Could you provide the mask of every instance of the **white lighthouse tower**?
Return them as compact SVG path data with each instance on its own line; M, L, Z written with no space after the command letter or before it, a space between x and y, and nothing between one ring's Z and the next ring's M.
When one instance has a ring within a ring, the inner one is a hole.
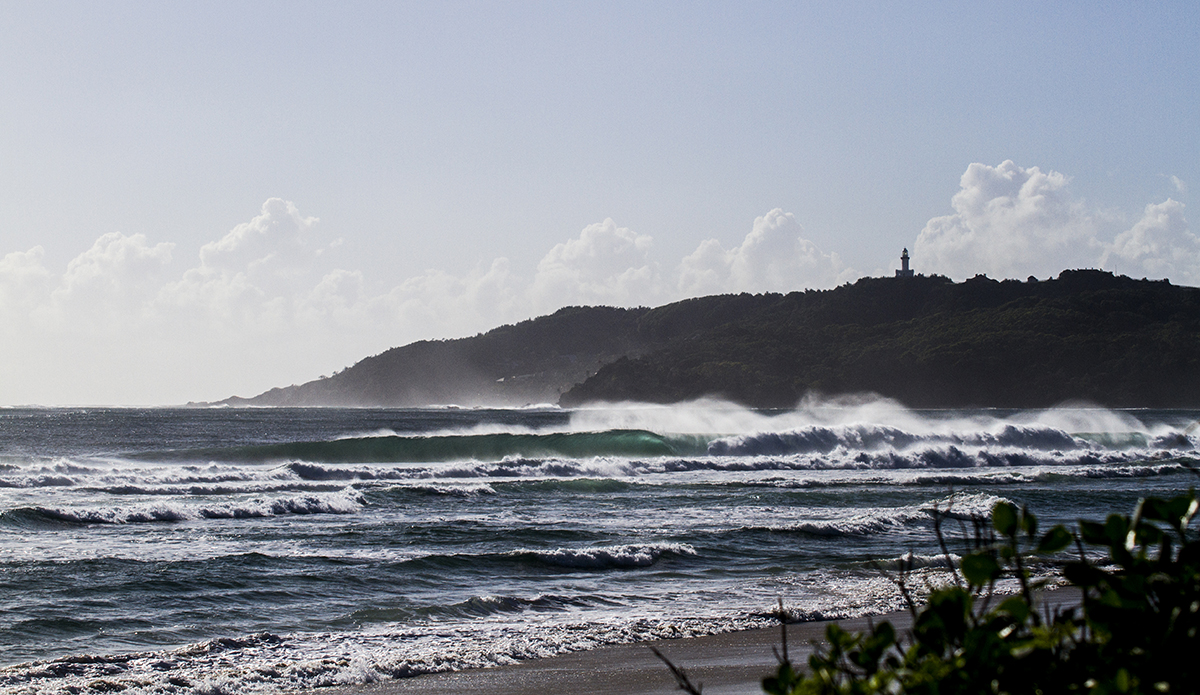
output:
M901 257L902 269L896 271L896 277L913 277L914 271L909 268L909 256L907 248L904 248Z

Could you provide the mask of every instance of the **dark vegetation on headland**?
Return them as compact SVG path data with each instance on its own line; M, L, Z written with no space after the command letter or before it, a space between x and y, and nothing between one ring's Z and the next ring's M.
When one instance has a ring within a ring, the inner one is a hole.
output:
M876 393L914 407L1045 407L1075 399L1113 407L1197 406L1200 399L1200 288L1176 287L1165 281L1136 280L1097 270L1072 270L1046 281L998 281L979 276L958 284L942 276L867 278L831 290L759 295L721 295L685 300L657 308L568 307L550 315L457 340L418 342L370 357L330 377L225 403L261 405L415 406L436 404L501 405L554 402L570 407L597 401L677 402L711 395L754 407L792 407L807 394Z

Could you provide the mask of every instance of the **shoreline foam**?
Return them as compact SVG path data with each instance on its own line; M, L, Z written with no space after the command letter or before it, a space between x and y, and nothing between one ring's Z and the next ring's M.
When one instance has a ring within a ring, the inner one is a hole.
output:
M780 627L722 633L710 636L669 639L606 646L503 666L428 674L373 684L313 690L307 695L456 695L473 691L493 695L542 695L546 693L602 695L667 695L681 691L667 667L650 651L652 646L687 673L694 685L702 686L705 695L739 695L762 694L761 679L774 673L778 663L776 655L782 644ZM866 631L879 622L888 621L902 634L911 627L912 615L906 610L842 620L794 623L786 625L789 655L793 663L804 665L815 644L824 641L826 626L835 623L850 631ZM1043 611L1079 603L1080 596L1078 589L1063 587L1042 593L1037 602Z

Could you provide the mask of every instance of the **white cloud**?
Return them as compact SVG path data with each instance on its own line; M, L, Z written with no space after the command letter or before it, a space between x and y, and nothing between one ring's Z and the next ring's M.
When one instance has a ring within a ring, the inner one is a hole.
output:
M824 254L811 242L802 237L803 229L792 214L777 208L755 219L752 229L739 246L726 251L715 238L702 242L696 251L683 259L678 270L678 290L686 297L722 292L785 292L803 288L827 288L857 276L856 272L845 267L836 253Z
M198 313L213 328L238 324L241 329L257 333L273 333L283 329L301 316L313 316L311 308L306 310L300 305L306 300L328 305L335 285L343 292L351 287L342 271L321 267L319 261L326 250L339 244L340 240L324 245L315 242L316 217L303 217L292 202L272 197L264 203L259 214L247 223L237 225L220 239L206 244L200 249L198 265L187 270L180 279L163 287L157 301L163 311L176 316L182 311Z
M32 310L42 303L54 286L56 278L43 264L44 250L42 246L36 246L28 251L7 253L0 261L0 316L5 316L5 324L10 323L19 316Z
M461 276L438 270L431 270L407 279L385 295L369 299L364 307L371 315L386 318L402 328L402 340L465 335L487 329L499 324L528 317L528 300L522 289L524 284L511 273L508 260L501 257L485 267L478 267Z
M547 311L571 304L600 304L623 305L655 302L664 295L656 264L649 261L648 252L652 243L651 237L617 226L611 218L583 229L578 237L553 247L539 262L531 287L532 304L540 311Z
M342 242L326 240L316 218L305 216L290 202L271 198L256 216L203 246L190 263L175 257L172 243L153 243L143 235L105 234L58 272L46 267L42 247L6 254L0 261L0 336L10 357L0 367L7 402L176 402L256 393L274 386L307 380L387 348L420 339L468 335L575 304L652 305L709 293L778 291L830 287L859 277L836 254L816 248L794 215L777 208L756 219L740 244L726 250L716 238L702 241L691 254L675 262L654 260L652 237L605 220L550 248L529 274L503 257L460 273L431 269L379 291L357 270L338 267L332 249ZM1090 211L1070 194L1067 176L1005 162L996 167L972 163L951 202L953 214L931 219L911 248L916 269L964 278L982 272L994 277L1050 276L1066 268L1099 266L1134 276L1164 277L1200 285L1200 240L1189 231L1183 204L1171 199L1148 206L1133 224L1113 224L1111 217Z
M144 235L105 234L57 274L45 266L41 247L6 255L0 262L0 309L9 319L1 330L17 358L2 369L7 384L26 383L26 397L15 387L5 396L16 401L71 402L174 402L255 393L273 386L306 380L387 348L420 339L467 335L556 310L569 304L654 305L704 292L781 290L836 284L847 272L834 254L823 254L801 236L804 231L792 215L776 209L757 219L741 245L727 251L711 239L667 273L651 258L652 238L606 220L549 249L531 274L516 273L506 257L459 274L435 269L404 279L385 292L372 292L361 272L336 266L330 250L341 242L323 242L317 218L302 215L292 202L271 198L256 216L202 247L190 265L173 258L173 244L149 242ZM70 383L56 391L25 373L32 364L71 364Z
M160 243L150 247L144 234L129 236L114 232L101 236L89 250L70 261L63 279L61 293L86 292L128 293L155 281L164 266L171 261L171 254L174 244Z
M205 245L200 250L201 268L219 272L248 273L258 275L281 274L285 276L293 274L298 266L306 266L321 250L313 248L308 236L318 221L317 217L303 217L292 202L273 197L263 204L260 214L247 223L239 224L219 240Z
M1023 168L1009 160L996 167L973 162L960 179L960 190L952 199L954 214L931 219L920 233L913 249L914 263L919 259L921 272L943 274L959 279L981 273L997 278L1054 275L1063 269L1094 266L1101 253L1093 217L1068 191L1069 178L1055 171L1043 172L1037 167Z
M1147 205L1142 217L1128 230L1119 234L1105 252L1101 264L1104 268L1135 277L1168 278L1187 284L1200 284L1200 240L1189 231L1182 203L1168 199L1162 203Z
M0 314L4 318L0 331L5 357L0 363L0 381L6 402L76 403L132 401L132 393L145 385L140 379L161 378L161 373L150 378L158 352L153 333L149 300L160 284L171 258L172 243L148 244L143 235L104 234L87 250L69 262L61 275L44 267L42 247L6 255L0 263Z
M314 241L315 218L301 216L293 204L274 198L264 203L260 214L202 248L194 264L178 271L172 243L150 243L144 235L105 234L58 273L45 267L42 248L6 255L0 263L0 313L5 319L0 338L7 344L9 359L1 367L7 398L17 402L175 402L230 393L235 382L263 383L313 371L312 365L328 359L342 337L338 330L310 330L343 327L362 297L356 274L322 265L325 246ZM351 321L361 334L366 321ZM351 353L343 350L337 357L348 360Z
M1174 175L1170 176L1170 180L1174 188L1181 194L1186 194L1188 191L1188 187L1185 181Z
M952 199L953 214L929 220L913 247L914 266L924 273L939 273L960 279L983 273L995 278L1049 277L1071 268L1097 267L1136 277L1170 278L1183 283L1200 283L1200 241L1189 231L1183 204L1171 199L1147 206L1139 219L1127 229L1110 215L1090 210L1069 192L1069 178L1057 172L1043 172L1037 167L1023 168L1008 160L996 167L972 163L961 178L960 190Z
M56 275L44 266L42 246L26 252L9 253L0 263L0 311L8 315L5 323L14 331L47 331L59 336L74 335L119 334L125 331L143 315L152 310L150 301L165 277L165 270L171 261L173 244L159 243L151 246L142 234L128 236L116 232L103 235L90 248L71 260L62 275Z

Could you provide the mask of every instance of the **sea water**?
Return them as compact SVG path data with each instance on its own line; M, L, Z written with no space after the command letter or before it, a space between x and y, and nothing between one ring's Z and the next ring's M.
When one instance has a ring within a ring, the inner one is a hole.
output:
M912 565L917 586L938 582L947 563L932 531L935 512L949 509L954 520L981 518L1001 499L1030 506L1044 526L1132 510L1139 497L1176 495L1192 486L1198 412L1064 408L1041 411L909 411L885 401L808 403L792 411L754 412L718 403L583 409L23 409L0 409L0 692L248 693L372 682L446 670L490 666L618 642L699 635L771 625L780 600L794 620L875 614L903 607L895 582L902 564Z

